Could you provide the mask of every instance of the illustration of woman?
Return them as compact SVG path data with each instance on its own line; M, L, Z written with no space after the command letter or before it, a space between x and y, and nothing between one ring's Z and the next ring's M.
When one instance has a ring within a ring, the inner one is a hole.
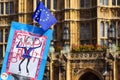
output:
M19 73L21 73L21 65L25 60L26 59L27 59L26 70L28 76L29 74L28 65L30 61L31 57L30 55L31 51L35 49L40 47L42 43L42 41L39 46L35 47L32 47L33 43L34 43L34 39L32 37L28 36L25 41L25 46L21 46L19 45L22 40L22 38L16 46L16 48L23 48L24 49L24 53L22 55L23 58L19 64Z

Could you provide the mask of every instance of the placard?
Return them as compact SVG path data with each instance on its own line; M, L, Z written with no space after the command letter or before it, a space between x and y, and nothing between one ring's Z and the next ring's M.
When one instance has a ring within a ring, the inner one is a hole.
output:
M8 80L12 80L12 76L10 75L15 74L21 76L28 77L33 80L42 80L44 72L46 61L50 44L50 42L52 38L52 30L43 31L43 29L30 25L18 23L19 22L12 22L12 23L9 36L6 52L2 68L1 74L5 74L4 73L8 74Z

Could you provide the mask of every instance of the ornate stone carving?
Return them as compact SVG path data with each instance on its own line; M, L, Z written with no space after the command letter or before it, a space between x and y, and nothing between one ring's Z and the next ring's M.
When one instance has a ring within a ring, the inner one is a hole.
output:
M82 77L81 73L87 69L89 69L98 73L98 75L97 76L102 78L99 79L103 78L103 75L102 74L104 73L106 65L105 62L105 55L104 57L105 52L81 52L79 53L71 53L67 54L67 55L62 53L62 54L60 53L49 55L49 57L46 67L47 71L48 69L48 74L50 70L49 71L50 65L50 61L54 62L53 63L52 68L54 72L52 72L52 75L57 77L59 77L54 79L68 80L66 78L68 76L71 78L68 78L72 80L75 79L78 75L80 78L80 74ZM107 67L108 73L106 73L110 75L110 76L107 76L105 77L107 78L109 77L109 79L111 75L111 78L113 74L113 62L112 60L108 62L109 66L108 64ZM120 60L120 53L118 52L117 56L117 60ZM69 66L69 73L67 73L68 68L66 67ZM69 65L67 64L69 60L69 63L70 61ZM53 58L51 57L54 56ZM112 78L111 79L109 80L112 80ZM66 77L64 78L62 77ZM68 74L70 75L67 75Z

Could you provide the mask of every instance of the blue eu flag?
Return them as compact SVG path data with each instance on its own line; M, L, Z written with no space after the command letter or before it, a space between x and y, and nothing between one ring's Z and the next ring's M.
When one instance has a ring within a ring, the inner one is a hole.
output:
M44 6L42 2L39 2L39 3L33 15L33 19L41 25L43 30L47 30L49 28L54 24L57 22L56 18L53 16L49 10L50 9L48 9Z

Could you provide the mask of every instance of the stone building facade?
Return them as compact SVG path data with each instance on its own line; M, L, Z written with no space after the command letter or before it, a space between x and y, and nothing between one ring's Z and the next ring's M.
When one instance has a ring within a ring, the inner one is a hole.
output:
M1 56L4 56L4 54L7 42L11 21L17 21L23 23L32 24L30 25L37 24L33 21L32 16L32 15L34 11L36 8L38 1L43 1L43 2L47 8L49 8L51 12L56 17L58 21L56 25L53 26L54 32L54 44L62 46L63 42L62 39L62 35L64 27L66 26L69 28L70 32L70 43L71 49L73 45L87 44L102 45L108 45L108 36L107 38L108 33L108 29L112 23L115 29L115 38L114 42L115 42L117 46L119 46L120 40L120 16L120 1L118 0L75 0L29 0L31 1L25 0L0 0L0 50L3 55Z
M120 53L118 52L116 52L117 56L116 54L116 59L113 60L113 55L110 54L107 61L107 66L106 63L105 54L109 54L103 51L101 52L88 52L72 53L51 53L49 54L47 62L44 76L49 80L119 80L120 78L120 68L119 70L120 64L118 63L120 59ZM107 70L107 74L106 72Z
M119 46L120 40L120 0L0 0L0 62L4 55L7 43L8 36L11 23L11 21L15 21L19 22L34 25L32 24L38 25L37 23L33 21L32 16L33 13L36 8L38 1L43 1L46 7L50 9L51 13L56 17L58 21L56 25L52 26L52 28L54 31L54 36L53 34L54 40L54 44L57 45L61 45L63 44L62 37L62 32L65 26L69 27L70 33L70 45L72 49L72 45L88 44L101 45L108 45L108 39L107 34L108 36L108 31L107 31L111 24L112 23L113 23L115 30L115 37L114 42L115 42L117 46ZM98 52L94 53L88 53L90 52L87 53L65 54L59 53L61 54L50 54L48 57L48 61L46 66L46 70L45 77L46 75L49 80L75 80L73 79L80 80L85 80L86 76L89 75L98 80L100 80L104 79L103 75L102 74L104 71L105 64L105 60L102 55L104 54ZM116 71L119 76L120 72L119 68L112 67L114 66L113 65L114 61L110 60L109 65L110 68L108 74L104 77L108 80L114 80L114 74L115 74L113 69L117 69ZM119 67L120 65L118 62L114 62L117 64L116 67L118 66ZM119 60L120 59L116 60L119 61ZM117 79L120 80L120 78Z

